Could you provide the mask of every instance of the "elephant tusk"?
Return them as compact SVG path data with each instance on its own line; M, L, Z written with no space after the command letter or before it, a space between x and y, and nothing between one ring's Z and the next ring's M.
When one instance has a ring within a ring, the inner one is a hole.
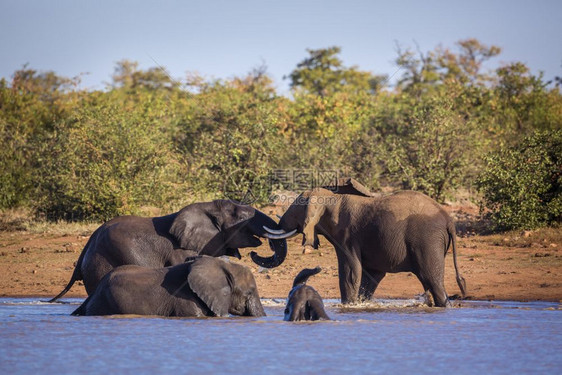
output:
M286 231L282 229L273 229L266 227L268 226L263 226L263 227L268 233L273 234L282 234L286 233Z
M286 239L295 236L297 233L297 229L295 229L291 231L286 233L280 234L274 234L266 233L262 236L269 239Z

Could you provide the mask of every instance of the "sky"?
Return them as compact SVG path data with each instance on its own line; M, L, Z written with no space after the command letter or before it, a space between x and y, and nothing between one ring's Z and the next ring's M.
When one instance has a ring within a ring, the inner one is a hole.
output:
M502 54L490 62L489 69L515 61L524 62L535 75L542 71L546 81L562 75L562 0L509 1L480 0L464 1L450 1L284 0L211 0L161 1L0 0L0 77L8 79L25 64L39 71L53 71L62 76L73 77L82 74L81 88L102 90L111 79L116 63L123 59L137 61L142 70L161 65L175 80L184 81L188 72L195 72L208 79L227 79L245 75L255 68L265 65L279 93L288 93L288 80L284 78L308 55L307 50L338 46L342 48L340 56L346 66L353 66L372 73L400 76L394 61L397 55L397 45L426 52L440 45L454 50L459 39L475 38L487 45L496 45L502 48Z

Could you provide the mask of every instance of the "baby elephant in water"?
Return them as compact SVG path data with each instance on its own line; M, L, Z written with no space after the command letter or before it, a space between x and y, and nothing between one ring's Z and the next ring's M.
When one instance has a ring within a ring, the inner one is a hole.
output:
M321 297L315 289L310 286L305 285L309 277L318 273L322 270L319 266L313 269L303 269L296 277L293 284L293 287L289 294L286 308L284 314L284 320L287 321L316 320L330 320L324 309L324 306Z
M208 256L198 256L185 263L171 267L153 269L132 265L119 266L104 276L95 290L72 315L102 315L125 314L170 316L179 317L227 316L231 314L245 316L265 316L253 275L247 267Z

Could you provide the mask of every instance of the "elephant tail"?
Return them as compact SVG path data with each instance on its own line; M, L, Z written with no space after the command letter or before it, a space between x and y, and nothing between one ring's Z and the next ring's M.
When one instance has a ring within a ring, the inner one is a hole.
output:
M450 244L452 244L453 257L453 261L456 274L456 280L461 292L462 298L466 298L466 282L464 278L460 275L458 266L456 248L456 231L455 226L453 221L450 221L448 228L449 240Z
M312 269L303 269L295 278L293 284L293 288L298 285L306 283L309 277L319 273L320 271L321 273L321 269L318 265L316 268Z
M75 282L79 280L82 280L81 269L80 271L81 265L81 261L83 257L82 255L83 255L85 251L83 251L78 260L70 280L66 286L59 294L48 301L47 302L51 303L55 302L69 291Z
M81 265L85 254L97 232L97 229L91 236L82 251L78 259L72 275L70 280L66 286L59 294L46 302L51 303L56 301L68 292L76 281L84 279L81 272Z

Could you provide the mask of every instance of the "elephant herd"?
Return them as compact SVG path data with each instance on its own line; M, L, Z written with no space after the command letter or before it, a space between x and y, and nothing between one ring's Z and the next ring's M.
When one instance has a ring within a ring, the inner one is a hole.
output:
M339 282L342 304L371 299L378 285L386 273L411 272L419 279L427 295L431 295L436 306L447 307L448 299L444 286L444 261L448 248L452 247L456 278L463 298L466 292L465 280L459 274L456 256L456 238L454 222L438 203L421 193L404 191L385 196L374 196L353 179L341 179L334 186L312 189L301 194L287 210L278 223L255 208L228 200L194 203L173 214L151 218L121 216L104 223L91 236L79 257L68 285L50 303L60 298L79 280L83 281L88 297L72 315L98 315L131 314L184 317L229 316L265 316L256 283L249 268L218 257L227 256L241 258L239 248L256 247L266 238L274 255L264 258L252 251L250 255L255 263L266 268L280 267L287 255L287 238L301 234L303 247L318 249L320 234L333 245L337 254ZM309 277L321 271L317 268L302 270L296 277L288 297L284 320L328 320L320 294L306 283Z

